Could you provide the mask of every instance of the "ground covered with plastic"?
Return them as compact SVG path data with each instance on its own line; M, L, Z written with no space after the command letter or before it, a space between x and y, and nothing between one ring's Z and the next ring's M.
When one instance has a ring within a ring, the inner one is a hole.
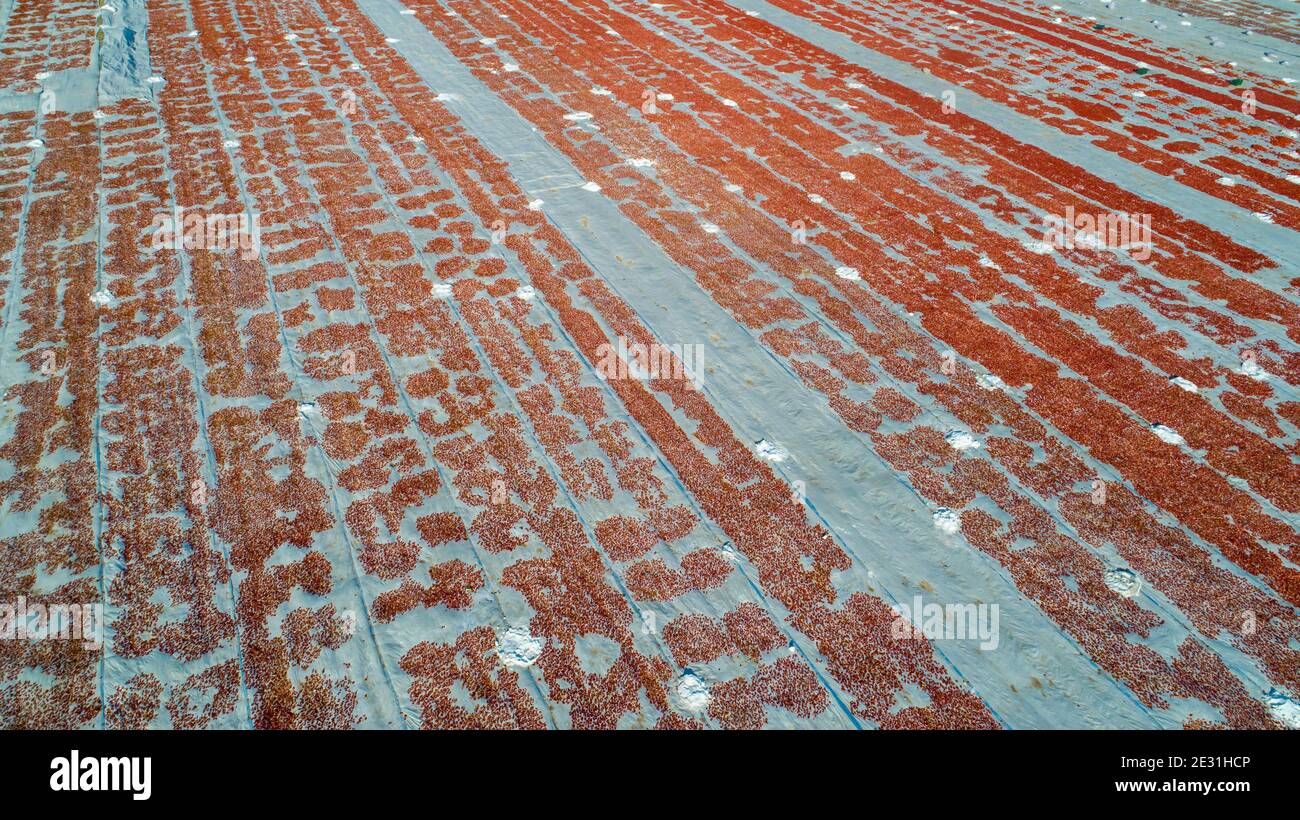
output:
M670 728L1265 727L1300 726L1300 138L1300 16L1290 0L845 0L0 0L0 605L0 726L31 728ZM95 636L21 635L29 611L74 604L99 614Z

